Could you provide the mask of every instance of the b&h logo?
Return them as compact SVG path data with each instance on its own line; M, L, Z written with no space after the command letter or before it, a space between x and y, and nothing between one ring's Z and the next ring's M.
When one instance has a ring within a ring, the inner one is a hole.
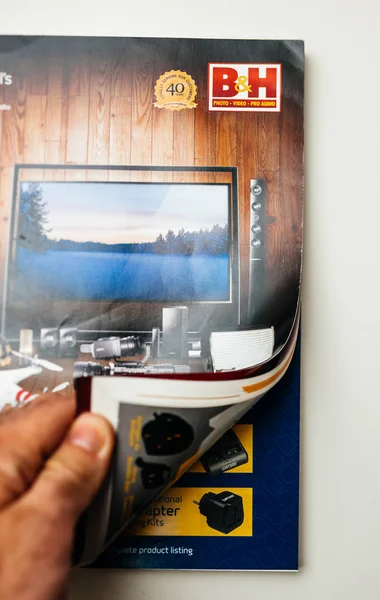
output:
M209 111L240 111L281 112L281 64L253 64L209 63L208 83L209 91Z

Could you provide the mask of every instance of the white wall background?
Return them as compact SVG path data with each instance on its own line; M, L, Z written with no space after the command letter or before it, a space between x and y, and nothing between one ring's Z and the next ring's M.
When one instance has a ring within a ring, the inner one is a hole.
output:
M186 2L163 0L132 2L126 0L88 1L66 0L61 5L51 0L19 0L1 5L0 33L191 37L294 38L305 40L307 56L306 97L306 205L303 310L302 460L301 571L297 574L237 573L129 572L82 571L74 574L70 600L136 600L143 598L158 600L192 600L216 597L220 600L253 598L291 600L380 599L380 391L378 387L380 323L379 274L380 258L380 87L379 50L380 4L378 0L260 0L193 0Z

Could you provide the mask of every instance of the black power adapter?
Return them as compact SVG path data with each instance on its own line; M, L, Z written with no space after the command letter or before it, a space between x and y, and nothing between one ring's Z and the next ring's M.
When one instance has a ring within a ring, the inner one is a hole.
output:
M169 413L160 413L162 414L153 413L154 419L147 422L142 429L142 438L147 455L161 456L166 455L174 455L183 452L188 449L194 440L194 431L191 425L177 415Z
M203 467L208 475L217 475L223 473L248 462L248 454L234 431L230 429L205 453L201 459L201 463Z
M158 487L162 486L170 480L171 472L171 468L165 464L146 462L140 457L136 459L135 464L140 468L141 480L144 489L155 489Z
M242 497L229 491L224 491L217 494L210 492L205 493L198 504L197 500L193 502L198 505L200 513L205 516L209 527L218 531L224 534L228 534L242 525L244 521L244 510Z

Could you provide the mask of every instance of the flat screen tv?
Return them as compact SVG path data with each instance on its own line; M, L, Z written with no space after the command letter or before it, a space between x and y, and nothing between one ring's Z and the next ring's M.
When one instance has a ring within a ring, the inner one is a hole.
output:
M153 327L160 327L162 310L164 306L186 305L189 309L189 327L197 332L211 320L230 325L239 323L239 306L238 214L235 170L227 168L150 168L138 167L116 168L117 181L112 167L101 168L19 165L16 172L6 291L3 314L3 331L13 338L21 327L35 330L65 324L75 326L88 333L149 331Z

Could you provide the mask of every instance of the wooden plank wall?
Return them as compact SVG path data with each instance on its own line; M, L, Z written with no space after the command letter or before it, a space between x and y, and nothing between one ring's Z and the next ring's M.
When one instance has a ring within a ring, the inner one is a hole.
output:
M268 189L267 215L271 217L266 229L267 286L274 296L296 282L300 265L302 224L302 179L300 171L303 149L302 107L284 97L282 113L228 113L207 111L207 73L196 65L188 69L198 84L197 109L175 112L154 108L153 90L156 79L172 66L160 62L156 57L143 56L131 64L127 50L98 45L93 50L73 48L63 56L39 52L37 42L34 49L22 63L16 62L11 53L2 69L13 74L13 86L0 86L1 102L12 105L12 111L0 111L0 242L1 282L9 236L14 164L19 163L55 164L134 165L238 166L242 292L242 310L246 306L249 247L249 178L261 177L267 181ZM101 171L91 172L91 179L109 180L126 179L126 173ZM161 179L167 181L182 181L185 174L161 173ZM86 171L70 172L67 177L84 179ZM197 173L186 174L186 181L197 180ZM33 176L43 178L45 173L37 169ZM149 174L139 173L136 178L149 178ZM57 171L52 178L62 178L62 172Z

